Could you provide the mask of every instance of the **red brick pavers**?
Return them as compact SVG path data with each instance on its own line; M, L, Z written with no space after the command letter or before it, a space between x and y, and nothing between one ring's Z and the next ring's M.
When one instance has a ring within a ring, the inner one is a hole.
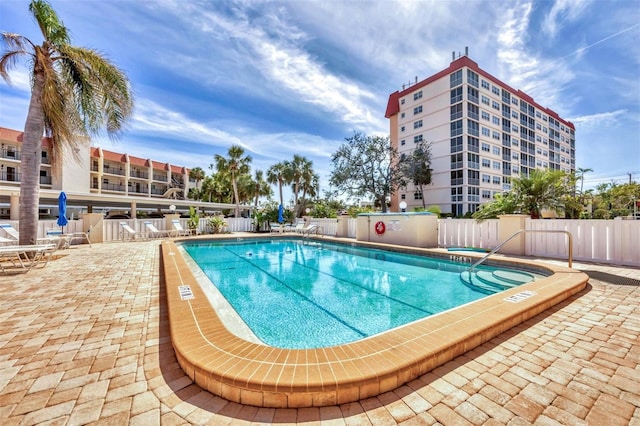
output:
M96 244L92 247L74 246L43 268L15 275L0 275L0 424L104 424L121 425L242 424L417 425L428 424L461 425L497 424L640 425L640 290L638 269L579 264L575 267L592 272L597 278L582 293L394 391L354 403L331 407L294 409L267 409L231 403L212 395L191 382L177 364L168 335L167 314L160 274L158 241Z

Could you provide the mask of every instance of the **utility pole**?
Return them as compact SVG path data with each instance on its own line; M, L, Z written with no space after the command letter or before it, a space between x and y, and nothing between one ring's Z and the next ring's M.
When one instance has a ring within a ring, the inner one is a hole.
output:
M629 177L629 184L633 183L632 182L632 173L629 172L627 173Z

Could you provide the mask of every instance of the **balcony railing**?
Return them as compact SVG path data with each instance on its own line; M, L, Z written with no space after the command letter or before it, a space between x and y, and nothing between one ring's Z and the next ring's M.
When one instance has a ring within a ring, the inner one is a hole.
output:
M125 174L125 170L123 169L118 168L118 169L110 167L104 167L103 170L104 173L106 173L124 176Z
M146 172L134 170L132 170L129 176L133 178L148 179L149 174Z
M16 150L9 150L5 148L0 150L0 157L15 160L20 160L20 151Z
M167 176L160 175L154 174L153 176L153 180L158 181L167 182L168 179Z
M20 182L20 174L15 172L9 173L5 172L7 171L3 171L1 172L0 173L0 181L15 182Z
M151 194L154 195L163 195L166 191L168 189L164 188L166 189L151 189Z
M104 190L113 191L125 192L126 188L126 186L117 184L107 184L103 183L101 187L103 191Z
M52 181L52 177L50 176L40 176L40 184L49 185L51 185Z

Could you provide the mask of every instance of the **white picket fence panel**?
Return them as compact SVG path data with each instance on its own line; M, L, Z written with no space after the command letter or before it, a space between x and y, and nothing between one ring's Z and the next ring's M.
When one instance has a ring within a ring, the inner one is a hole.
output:
M474 220L466 219L458 219L448 218L438 220L439 227L438 232L438 243L440 247L461 247L492 248L499 244L498 227L499 220L495 219L487 220L479 223Z

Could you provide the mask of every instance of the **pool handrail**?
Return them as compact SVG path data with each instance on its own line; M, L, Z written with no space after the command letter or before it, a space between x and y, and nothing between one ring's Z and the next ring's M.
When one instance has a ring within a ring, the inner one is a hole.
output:
M563 233L567 235L568 239L568 267L571 268L572 266L573 248L573 239L572 235L569 231L563 230L536 230L524 229L516 232L498 245L487 254L479 260L470 266L465 272L472 273L476 267L483 263L485 260L495 253L505 245L511 240L517 236L523 233Z

